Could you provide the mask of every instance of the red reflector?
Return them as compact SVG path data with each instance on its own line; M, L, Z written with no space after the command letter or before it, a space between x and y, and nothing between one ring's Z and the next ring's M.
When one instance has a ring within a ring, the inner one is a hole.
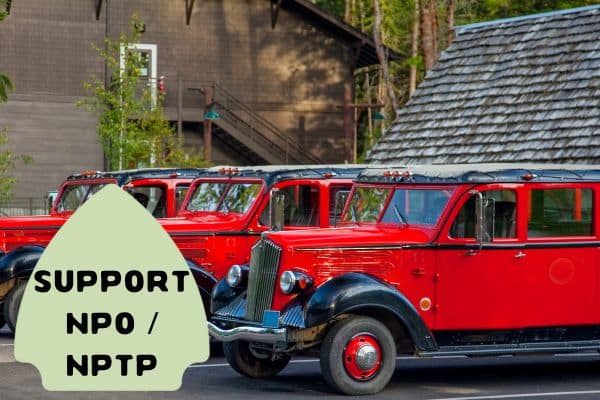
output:
M301 289L306 289L307 285L307 281L305 277L301 276L298 280L298 287Z

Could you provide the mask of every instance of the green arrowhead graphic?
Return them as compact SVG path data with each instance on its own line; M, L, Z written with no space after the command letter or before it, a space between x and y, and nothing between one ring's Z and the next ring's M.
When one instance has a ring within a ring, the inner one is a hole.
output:
M114 185L108 185L97 193L76 212L57 234L44 252L27 286L21 306L15 342L15 356L18 361L34 364L40 371L44 387L48 390L94 391L99 390L178 390L184 371L191 363L206 361L210 352L205 314L200 295L183 257L169 236L149 213L124 191ZM58 288L69 287L68 270L72 271L72 288L62 293Z

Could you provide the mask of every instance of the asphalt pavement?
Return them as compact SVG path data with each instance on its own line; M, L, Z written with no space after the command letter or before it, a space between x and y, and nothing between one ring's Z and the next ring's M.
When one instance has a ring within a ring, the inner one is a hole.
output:
M378 395L361 397L368 399L490 400L495 399L600 399L600 356L594 354L581 356L544 356L465 359L459 358L414 359L398 358L394 377L389 386ZM174 392L48 392L43 389L38 372L33 366L14 362L12 355L12 336L5 330L0 330L0 400L21 400L40 399L63 400L87 399L114 400L167 399L180 400L191 399L198 400L223 399L258 400L279 399L285 396L286 400L314 398L343 398L330 390L321 377L318 361L313 359L296 359L276 378L265 380L254 380L242 377L232 371L218 352L205 364L191 366L185 373L181 390Z

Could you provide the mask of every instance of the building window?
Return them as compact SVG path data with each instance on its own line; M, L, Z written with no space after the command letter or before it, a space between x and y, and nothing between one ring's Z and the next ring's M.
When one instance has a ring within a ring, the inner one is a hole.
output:
M136 53L140 58L140 67L137 72L142 82L150 88L152 100L152 104L156 106L157 98L157 44L130 44L127 49L123 46L121 47L120 54L120 67L121 73L126 73L126 54Z

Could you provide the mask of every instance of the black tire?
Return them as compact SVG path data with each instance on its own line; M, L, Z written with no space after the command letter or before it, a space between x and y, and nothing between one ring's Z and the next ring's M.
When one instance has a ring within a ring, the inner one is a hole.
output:
M290 359L288 355L282 355L274 360L269 355L264 358L259 358L254 355L250 349L248 342L238 340L236 341L223 343L223 352L228 362L233 369L240 374L252 378L267 378L275 376L286 367Z
M326 335L320 349L320 364L323 377L328 384L339 392L349 395L364 395L378 393L388 384L394 372L396 357L396 348L394 339L388 328L376 319L360 316L352 316L336 323ZM363 337L367 337L378 345L378 362L369 372L370 376L364 377L352 376L346 362L350 363L346 348L355 340L359 340Z
M8 326L12 332L16 332L17 320L20 307L23 296L26 286L26 282L21 282L16 285L9 293L5 298L4 307L4 317Z
M0 329L4 327L5 323L5 320L3 314L2 309L0 309Z

